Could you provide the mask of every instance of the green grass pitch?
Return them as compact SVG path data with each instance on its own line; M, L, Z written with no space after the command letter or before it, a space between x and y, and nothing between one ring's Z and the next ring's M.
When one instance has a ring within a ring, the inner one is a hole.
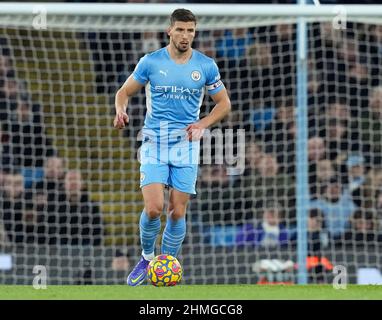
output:
M18 285L12 286L0 285L0 300L6 299L49 300L53 299L60 300L163 300L220 300L224 299L231 300L266 300L279 299L283 300L298 299L304 299L333 300L346 299L357 300L382 299L382 286L370 286L348 285L346 289L335 289L330 285L310 285L304 286L292 285L273 285L269 286L261 285L179 285L175 287L159 288L147 285L136 287L128 287L127 285L97 286L90 285L86 286L49 286L45 289L36 290L31 286L24 286Z

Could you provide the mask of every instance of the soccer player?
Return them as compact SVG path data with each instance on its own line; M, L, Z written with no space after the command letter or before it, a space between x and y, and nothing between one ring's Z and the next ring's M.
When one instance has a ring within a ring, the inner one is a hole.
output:
M144 208L139 221L142 257L127 279L127 285L138 286L146 279L148 263L154 258L155 242L161 228L160 217L164 208L164 188L169 187L169 197L167 222L163 234L161 248L162 254L168 254L176 257L179 252L186 233L186 223L185 219L186 209L191 194L195 194L195 187L197 175L200 141L203 135L204 130L222 119L230 112L231 104L226 90L221 80L217 64L210 58L192 48L196 30L196 18L190 10L178 9L172 13L167 31L169 42L167 46L142 57L131 75L117 92L115 99L116 115L114 121L114 128L122 129L130 121L126 111L129 99L145 85L147 111L142 132L140 183L144 201ZM199 119L199 113L206 88L216 105L206 117Z

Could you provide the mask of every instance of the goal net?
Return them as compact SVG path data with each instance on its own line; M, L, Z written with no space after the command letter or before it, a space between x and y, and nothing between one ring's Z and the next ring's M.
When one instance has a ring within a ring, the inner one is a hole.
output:
M307 21L308 109L308 157L309 199L305 199L308 247L306 261L309 283L331 283L336 267L345 266L350 283L380 281L379 277L369 278L374 273L379 274L381 268L382 148L382 32L381 19L363 11L364 7L342 17L328 9L309 7L301 11L291 6L252 6L222 7L209 11L207 6L189 6L198 16L198 33L193 47L216 60L232 103L232 113L213 129L223 133L232 128L235 153L238 149L239 129L245 129L245 171L232 170L232 163L218 157L219 139L212 139L212 147L202 142L203 152L212 151L212 163L200 163L197 193L191 200L187 213L187 235L179 257L184 269L184 284L239 283L297 283L297 263L296 176L301 168L296 167L296 123L298 59L297 54L297 19L303 16ZM169 14L178 6L164 5L49 5L41 7L27 4L22 10L4 5L0 11L0 117L1 129L0 212L0 282L8 284L32 284L33 268L38 265L46 267L48 284L122 284L140 256L138 220L143 207L139 184L139 165L137 154L146 109L144 91L131 98L128 110L131 121L122 132L112 127L115 92L132 72L140 57L167 44L166 28ZM214 106L210 97L205 97L200 116L205 116ZM161 239L157 238L157 254Z

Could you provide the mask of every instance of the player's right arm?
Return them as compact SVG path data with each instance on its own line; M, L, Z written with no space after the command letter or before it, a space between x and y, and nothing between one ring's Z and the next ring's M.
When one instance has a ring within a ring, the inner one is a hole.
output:
M117 92L115 98L115 103L116 115L113 123L115 128L120 129L124 128L127 123L129 122L129 118L126 112L127 106L130 98L144 86L141 83L135 80L133 76L131 75Z

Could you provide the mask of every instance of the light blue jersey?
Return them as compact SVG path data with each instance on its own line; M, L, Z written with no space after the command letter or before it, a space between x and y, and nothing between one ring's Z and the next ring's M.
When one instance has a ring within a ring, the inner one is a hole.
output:
M147 112L142 133L143 143L140 151L141 171L140 187L155 183L160 183L186 193L194 194L198 168L200 145L199 141L188 141L185 129L188 125L198 121L201 106L206 89L212 95L217 93L224 88L216 63L212 59L193 49L192 55L188 62L183 64L177 64L171 58L166 47L142 57L134 70L133 78L146 87L146 98Z
M183 64L178 64L172 59L166 47L164 47L141 58L133 73L133 78L138 82L145 86L147 111L143 131L146 129L153 130L158 136L161 126L167 125L169 131L183 129L192 123L198 121L200 109L206 89L211 96L217 93L225 87L220 79L219 70L214 60L196 50L192 50L192 55L188 62Z

